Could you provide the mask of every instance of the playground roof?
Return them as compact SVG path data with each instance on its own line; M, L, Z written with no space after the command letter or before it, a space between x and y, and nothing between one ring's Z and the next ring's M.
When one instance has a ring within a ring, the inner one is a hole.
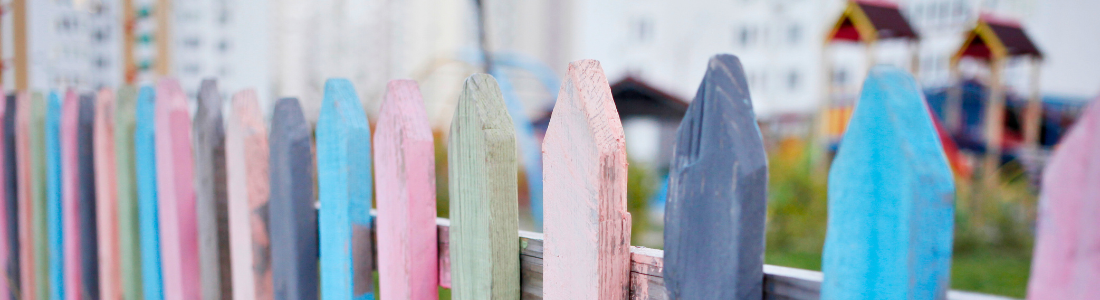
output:
M1032 41L1019 23L1010 20L1000 19L987 15L982 15L974 28L967 35L966 41L962 44L953 59L957 61L963 57L972 57L987 60L995 58L1004 58L1021 55L1042 58L1043 54Z
M853 0L848 2L847 6L826 39L826 43L838 41L873 42L878 40L899 38L917 40L919 36L900 11L897 4L883 0Z

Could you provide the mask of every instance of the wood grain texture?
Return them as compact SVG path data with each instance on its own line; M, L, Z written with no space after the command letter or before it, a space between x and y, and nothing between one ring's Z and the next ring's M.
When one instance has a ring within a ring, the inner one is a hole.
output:
M70 90L64 94L64 104L58 92L51 92L48 97L45 131L47 186L47 218L50 264L50 281L57 283L50 286L49 299L71 299L80 295L70 296L65 295L66 288L76 291L79 287L79 274L64 273L65 268L72 265L68 260L69 254L79 248L79 233L75 231L66 234L65 229L72 227L77 230L75 223L70 227L69 215L76 221L76 211L69 208L71 202L75 203L75 197L78 184L75 175L76 168L75 163L75 127L77 114L76 107L78 103L77 96L74 91Z
M1063 137L1043 172L1037 237L1028 289L1028 299L1036 300L1055 299L1100 299L1100 253L1095 251L1100 244L1100 200L1100 163L1100 102L1095 100L1086 109L1071 131Z
M207 79L201 83L197 101L197 107L193 123L194 167L195 176L194 180L199 236L199 258L203 300L232 300L231 270L233 266L230 262L225 139L222 111L223 104L215 80Z
M36 291L28 298L37 299L49 299L49 287L58 282L51 282L48 271L49 267L47 213L47 176L45 148L45 128L47 100L43 94L34 91L31 97L30 144L31 162L31 179L34 190L32 194L33 234L34 249L39 250L34 252L33 273L36 282L31 287Z
M6 94L3 109L2 131L3 135L2 153L3 161L3 203L0 221L3 227L0 233L1 248L3 255L0 259L0 270L3 276L0 280L0 299L13 300L18 298L19 280L19 261L18 184L18 178L16 136L16 130L17 98L16 94Z
M78 193L79 197L80 235L80 247L82 280L80 289L81 299L99 299L99 274L96 195L95 182L93 127L94 125L96 98L94 94L82 94L79 99L78 113L76 130L77 170L79 181Z
M164 285L164 297L168 300L199 299L201 291L196 210L193 180L193 163L191 153L191 122L187 109L186 96L175 79L168 78L159 80L157 86L155 112L157 181L161 245L162 273Z
M159 207L157 189L157 181L155 113L156 100L155 89L150 86L143 86L139 91L135 105L135 125L133 142L134 148L134 169L139 231L140 238L142 299L147 300L164 300L164 288L161 263Z
M100 299L122 300L120 245L120 233L117 194L115 141L114 137L115 129L114 114L116 113L114 92L106 88L100 90L96 97L96 103L92 137L94 146L93 151L95 172L96 210L96 226L98 238Z
M664 277L670 299L760 299L762 291L767 179L768 175L767 160L744 72L738 57L729 54L711 57L706 74L679 128L669 175L669 191L664 224L665 258Z
M496 79L487 74L474 74L466 79L452 122L448 150L451 224L450 241L451 286L453 299L519 299L518 193L517 180L516 133Z
M116 183L116 200L118 219L117 225L119 230L120 283L122 291L122 300L136 300L143 299L141 275L142 259L138 208L135 169L135 159L134 139L137 93L137 89L132 86L121 86L118 91L113 115L109 115L114 123L112 136L115 159Z
M388 84L374 136L374 160L379 202L378 232L379 292L388 298L420 300L438 298L437 234L435 225L436 207L434 148L433 138L421 95L415 80L391 80Z
M314 300L318 298L318 239L317 213L314 207L313 162L310 127L305 118L298 100L294 98L283 98L276 103L271 121L270 144L270 193L269 222L271 231L272 277L275 300Z
M232 269L233 294L235 299L273 299L271 260L271 247L267 216L270 191L268 138L267 133L255 90L248 89L234 94L232 101L232 109L226 123L226 138L225 142L227 165L230 242Z
M954 179L933 124L917 84L905 71L892 67L876 67L871 70L830 171L828 186L828 227L822 265L825 276L821 294L822 299L940 299L948 291L954 216Z
M321 267L321 295L325 300L374 299L375 295L372 283L371 219L370 212L372 195L371 164L371 136L365 113L351 83L345 79L330 79L326 82L323 102L316 130L317 142L318 180L320 208L318 216L319 220Z
M34 273L34 258L35 254L34 231L34 207L33 202L36 186L33 179L34 171L32 145L34 141L33 132L32 111L34 107L31 95L28 91L17 92L16 127L16 142L18 182L19 187L17 191L18 200L19 246L19 273L20 283L16 298L29 300L37 298L35 292L37 278Z
M582 60L570 63L566 77L559 92L543 145L545 186L544 191L544 231L546 235L544 293L545 299L592 299L609 300L626 299L629 291L629 249L631 217L626 208L627 161L623 130L604 73L598 61Z

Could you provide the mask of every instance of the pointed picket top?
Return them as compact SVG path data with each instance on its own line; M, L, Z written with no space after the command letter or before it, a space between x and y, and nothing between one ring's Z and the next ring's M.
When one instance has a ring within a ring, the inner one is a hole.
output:
M142 293L145 300L164 300L164 287L162 267L158 193L157 181L158 177L156 159L157 155L155 142L156 132L155 128L156 114L156 93L154 87L144 86L139 91L134 108L135 116L133 146L134 144L134 173L140 240Z
M19 288L19 269L18 256L19 252L18 231L18 175L16 143L16 130L17 98L16 94L8 94L4 96L2 129L3 135L2 153L3 165L3 190L2 218L0 222L3 227L0 231L0 250L3 254L0 260L0 299L13 300L18 298L16 292Z
M316 130L318 180L320 208L318 217L321 246L321 295L325 300L374 299L375 292L372 286L371 207L372 191L371 168L371 136L365 113L351 83L345 79L330 79L326 82L324 97Z
M733 55L724 54L711 57L704 79L679 128L670 171L664 235L665 244L664 279L670 299L757 299L763 297L763 269L767 176L767 160L741 61ZM712 184L716 182L731 184Z
M218 90L216 80L206 79L201 82L197 100L197 107L192 127L194 151L195 192L199 237L199 257L203 299L207 300L232 299L231 270L229 240L225 145L225 137L222 112L222 100Z
M60 283L51 285L48 299L72 299L65 295L65 287L79 285L79 275L73 275L63 271L69 266L69 244L68 239L75 238L79 241L75 231L71 233L65 232L69 226L68 218L70 214L75 217L75 210L70 211L68 207L70 201L75 201L76 177L71 175L75 170L75 158L69 157L70 153L75 154L75 133L77 95L71 89L64 94L64 104L58 92L49 92L47 106L44 142L46 151L47 203L47 231L49 242L48 250L50 261L49 277L51 282Z
M518 299L520 295L518 216L518 202L516 133L496 79L487 74L475 74L467 77L453 117L448 149L451 227L449 231L452 290L453 299Z
M880 66L873 68L864 84L862 93L830 171L829 182L828 228L822 266L825 277L822 287L822 299L931 299L944 298L949 286L954 210L954 191L953 176L918 86L910 75L897 68Z
M269 218L271 242L272 279L274 288L274 299L281 300L299 299L304 300L317 299L318 291L317 275L318 271L318 258L317 213L314 207L313 164L314 160L311 147L311 132L298 100L294 98L284 98L277 101L272 115L270 139L270 195Z
M122 299L120 245L116 174L115 145L114 135L115 94L110 89L104 88L99 91L96 97L96 102L93 131L95 178L97 230L98 242L100 292L99 299Z
M225 150L228 194L229 225L231 241L230 246L232 267L233 299L273 299L270 251L270 236L268 232L267 208L270 191L267 130L259 106L255 90L248 89L234 94L232 101L232 111L227 118Z
M1100 101L1093 100L1068 134L1063 137L1043 172L1036 243L1029 282L1027 299L1036 300L1056 299L1079 300L1100 298L1100 269L1096 268L1100 255L1095 250L1100 243L1100 184L1100 129Z
M113 132L109 133L113 139L112 144L115 166L115 193L117 210L118 242L119 240L118 256L120 260L119 271L122 299L144 299L141 286L141 259L138 209L135 180L134 132L135 128L135 104L137 96L137 89L132 86L126 85L119 88L114 106L113 114L103 113L105 117L111 119L103 121L113 123ZM101 109L110 109L105 105L101 104Z
M374 159L378 193L378 232L379 292L395 299L438 299L438 274L436 216L435 163L433 138L419 89L414 80L391 80L388 84L374 136Z
M164 291L165 300L199 299L201 291L196 210L193 182L193 166L190 135L191 124L185 95L176 79L166 78L158 82L156 91L157 99L155 107L155 136L158 198Z
M218 90L216 80L206 79L201 82L197 100L197 107L192 126L194 152L195 192L198 226L200 272L203 298L207 300L232 299L231 268L229 249L229 234L228 230L225 142L222 111L222 100Z
M18 230L19 250L18 254L19 268L19 299L36 299L35 295L36 281L34 275L34 264L35 248L33 230L33 217L34 213L33 204L35 185L33 178L34 169L32 147L33 140L32 135L33 129L32 114L34 107L30 93L25 91L16 93L16 125L15 136L17 163Z
M559 92L543 144L544 161L545 227L543 292L545 299L626 299L629 286L629 249L631 217L626 208L627 161L624 134L604 72L597 60L581 60L570 63L566 77Z
M94 94L82 94L79 99L77 127L77 162L79 185L78 192L79 196L80 232L80 246L82 281L81 292L86 293L81 299L96 299L99 294L99 266L96 203L94 156L93 127L95 115L96 98Z

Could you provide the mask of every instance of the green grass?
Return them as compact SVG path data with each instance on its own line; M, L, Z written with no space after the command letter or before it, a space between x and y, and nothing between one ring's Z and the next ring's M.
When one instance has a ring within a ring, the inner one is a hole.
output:
M1025 297L1030 267L1030 258L1027 254L991 249L979 249L953 255L951 283L952 289L1019 298ZM798 252L786 252L779 250L769 249L765 256L765 263L775 265L811 270L820 270L821 262L821 257L819 253Z

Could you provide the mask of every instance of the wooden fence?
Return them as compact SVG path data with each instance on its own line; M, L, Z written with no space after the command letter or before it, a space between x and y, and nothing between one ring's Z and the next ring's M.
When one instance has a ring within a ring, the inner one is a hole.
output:
M296 98L277 101L269 129L264 124L254 90L234 93L225 116L214 81L203 82L194 118L188 114L186 97L176 81L164 78L154 86L84 94L18 92L3 105L0 225L1 298L6 299L247 299L437 299L439 286L450 288L454 299L1002 299L995 296L949 291L954 211L954 181L930 116L915 81L905 72L891 67L872 68L830 173L828 229L821 272L763 265L768 166L744 73L737 57L720 54L709 61L705 76L679 130L671 166L665 235L666 251L629 246L632 216L626 211L627 164L623 129L600 64L590 59L571 63L561 87L542 149L545 187L544 234L518 230L517 133L495 78L481 73L468 77L458 100L448 143L449 187L436 187L433 138L416 81L394 80L389 83L374 135L352 84L344 79L328 80L315 140ZM1096 299L1100 273L1094 268L1100 211L1100 105L1093 105L1055 154L1044 181L1042 208L1029 299ZM451 219L436 219L436 188L449 188Z

